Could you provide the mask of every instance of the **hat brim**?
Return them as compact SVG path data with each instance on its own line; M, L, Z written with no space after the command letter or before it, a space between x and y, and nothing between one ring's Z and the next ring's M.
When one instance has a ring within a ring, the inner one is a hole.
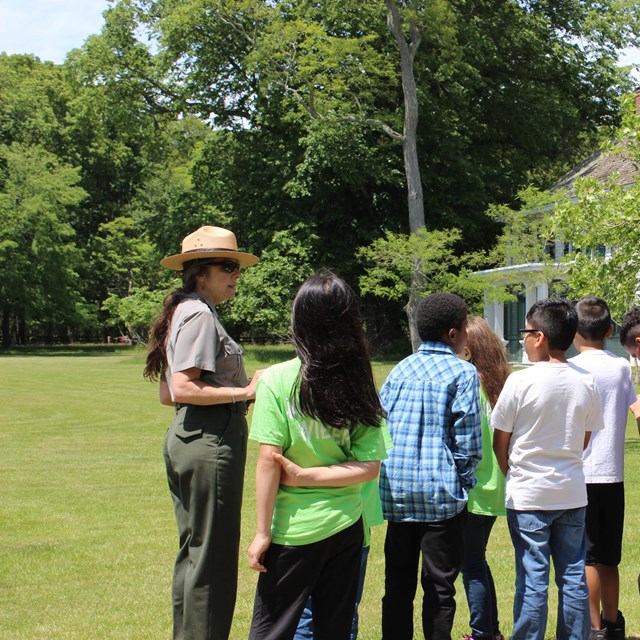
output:
M185 253L176 254L165 258L160 261L161 266L165 267L172 270L181 271L185 262L192 260L206 258L227 258L237 261L242 268L255 265L259 262L259 258L252 254L231 250L226 251L222 250L208 251L204 251L196 251Z

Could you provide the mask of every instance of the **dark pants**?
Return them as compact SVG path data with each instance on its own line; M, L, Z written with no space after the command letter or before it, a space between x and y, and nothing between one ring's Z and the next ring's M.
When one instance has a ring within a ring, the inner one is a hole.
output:
M467 512L466 508L451 519L438 522L389 522L385 542L385 592L382 602L382 636L384 640L413 640L413 603L417 587L418 562L422 556L421 586L423 590L422 623L425 640L450 640L456 607L454 584L462 565L464 528Z
M310 595L313 601L313 640L349 640L357 591L363 539L363 525L361 519L348 528L324 540L312 544L297 546L271 544L265 555L265 565L267 572L259 575L249 640L293 640L299 619Z
M242 496L247 436L247 427L243 403L205 407L182 406L166 435L164 453L169 485L173 500L178 528L180 548L176 559L173 580L173 640L228 640L236 599Z
M364 546L361 553L358 586L350 636L350 640L357 640L358 634L359 620L358 607L362 598L364 585L366 574L367 562L370 549L370 546ZM313 607L312 598L309 597L299 621L294 638L294 640L314 640L313 629Z

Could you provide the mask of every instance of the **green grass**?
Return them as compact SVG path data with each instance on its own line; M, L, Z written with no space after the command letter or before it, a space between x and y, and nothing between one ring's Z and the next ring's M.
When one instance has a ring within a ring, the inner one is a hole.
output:
M172 564L177 545L175 524L163 469L162 440L173 411L157 403L157 387L141 379L144 352L132 349L81 357L77 354L0 356L0 488L0 637L4 640L50 640L157 639L170 637L170 584ZM640 608L636 580L640 566L640 469L634 463L640 451L640 441L634 424L629 426L627 449L627 517L621 577L622 588L621 609L626 613L628 636L640 636ZM254 532L254 476L256 447L251 443L247 468L238 602L232 636L233 640L247 638L257 574L247 568L244 554ZM361 615L361 640L378 640L384 565L384 525L374 529ZM499 519L490 544L490 560L496 579L503 633L510 631L513 578L512 549L504 519ZM291 356L290 347L247 350L248 372ZM454 639L467 632L468 611L460 581ZM375 362L376 382L381 383L393 362ZM555 599L553 595L547 637L554 637Z

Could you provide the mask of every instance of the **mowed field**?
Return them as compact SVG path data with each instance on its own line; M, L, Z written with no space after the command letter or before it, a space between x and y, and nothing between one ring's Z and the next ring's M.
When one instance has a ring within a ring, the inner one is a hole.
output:
M157 386L142 380L143 350L122 351L111 354L60 351L44 355L0 355L0 637L4 640L157 640L171 637L170 588L172 565L177 546L176 530L163 468L162 449L163 436L172 416L172 409L158 405ZM640 597L636 583L640 567L640 441L634 421L627 428L627 516L621 575L621 608L627 619L627 637L640 637ZM247 638L257 574L247 568L244 553L254 534L254 475L256 447L250 443L246 475L238 601L232 640ZM384 557L384 525L374 529L361 615L361 640L380 639L380 601L383 591ZM512 549L504 519L498 519L488 551L498 591L501 627L505 637L510 633L514 575ZM248 373L291 356L290 349L250 349L247 360ZM468 632L468 612L460 579L454 639ZM552 587L547 638L555 638L555 593ZM374 363L377 383L381 384L395 361ZM416 637L421 639L417 594Z

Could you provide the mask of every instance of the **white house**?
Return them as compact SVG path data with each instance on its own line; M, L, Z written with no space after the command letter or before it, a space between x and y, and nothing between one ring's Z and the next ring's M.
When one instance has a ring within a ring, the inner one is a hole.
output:
M571 244L557 240L546 248L546 253L551 257L550 261L521 264L508 264L501 267L480 272L505 285L517 285L522 292L514 302L504 303L485 300L484 316L499 336L504 338L510 358L515 361L520 361L523 354L518 330L524 327L526 312L535 301L549 297L549 281L562 281L565 277L566 266L558 260L572 249ZM569 172L549 188L551 191L562 190L573 196L575 182L580 178L590 177L602 181L609 179L613 174L617 174L616 183L623 186L633 185L640 179L640 173L629 156L624 151L612 153L599 150ZM615 339L607 344L610 350L620 353L625 353ZM640 86L636 91L636 112L640 115ZM607 247L602 247L605 253L611 250Z

